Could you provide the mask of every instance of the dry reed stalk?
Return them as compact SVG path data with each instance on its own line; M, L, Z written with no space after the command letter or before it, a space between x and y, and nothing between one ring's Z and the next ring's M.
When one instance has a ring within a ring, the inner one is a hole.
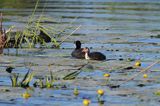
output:
M3 31L3 24L2 26L3 20L3 16L1 12L0 17L0 53L1 55L3 53L3 49L5 45L7 39L6 37L5 28Z

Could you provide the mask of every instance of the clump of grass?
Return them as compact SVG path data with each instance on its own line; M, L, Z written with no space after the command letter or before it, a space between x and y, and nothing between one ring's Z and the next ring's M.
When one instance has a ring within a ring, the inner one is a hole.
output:
M34 74L33 71L31 74L30 71L28 71L21 82L20 81L20 86L25 88L30 86L29 85L29 84L33 78Z
M50 74L45 77L46 78L38 79L38 81L36 81L33 85L34 87L47 88L52 88L54 85L55 80L53 74L51 70L51 64L48 65L48 70Z
M9 45L13 47L19 48L23 47L27 47L31 48L35 47L36 44L39 44L43 46L43 47L47 47L47 43L50 42L52 45L52 47L59 48L62 43L78 29L79 29L79 27L77 28L72 32L68 35L66 35L65 30L67 33L69 29L73 28L72 23L72 22L68 25L63 25L61 24L57 25L53 24L58 22L57 21L50 17L44 16L43 14L44 8L39 16L36 15L36 11L38 7L39 1L40 0L37 0L37 2L31 16L29 17L28 21L25 26L23 30L21 31L17 31L14 36L15 37L10 37L13 35L9 34L8 37L9 39L7 43L8 47ZM64 36L66 37L63 39L61 39L63 35Z
M22 81L17 80L19 79L19 74L17 73L11 73L11 74L10 78L12 83L12 87L21 87L25 88L29 87L29 83L30 83L34 75L33 71L31 74L30 71L28 71L25 75Z
M45 78L39 79L36 81L35 82L33 85L34 87L45 88L54 88L54 84L55 80L51 80L50 76L46 76Z
M18 87L18 80L19 74L13 73L10 77L12 85L12 87Z

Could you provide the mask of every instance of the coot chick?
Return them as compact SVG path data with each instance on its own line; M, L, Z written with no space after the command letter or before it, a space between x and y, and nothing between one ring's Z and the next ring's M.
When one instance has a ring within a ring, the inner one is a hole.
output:
M85 59L98 60L102 61L100 60L106 60L106 56L100 52L90 52L89 48L87 47L85 48L84 48L82 52L86 53L85 54Z
M81 51L83 51L83 48L81 48L81 43L78 39L77 41L75 41L76 48L74 50L71 54L73 58L74 57L80 59L84 59L85 57L85 53Z

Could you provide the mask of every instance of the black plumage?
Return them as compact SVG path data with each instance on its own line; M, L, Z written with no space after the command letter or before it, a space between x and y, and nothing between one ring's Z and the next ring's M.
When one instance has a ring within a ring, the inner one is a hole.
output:
M16 69L10 66L6 68L6 70L8 73L12 73L13 69Z
M81 43L78 39L75 43L76 47L72 52L71 55L72 57L80 59L84 59L85 57L85 53L81 51L83 51L83 48L81 48Z
M90 52L89 48L85 47L87 48L84 48L82 52L86 53L85 54L85 59L98 60L106 60L106 56L100 52Z

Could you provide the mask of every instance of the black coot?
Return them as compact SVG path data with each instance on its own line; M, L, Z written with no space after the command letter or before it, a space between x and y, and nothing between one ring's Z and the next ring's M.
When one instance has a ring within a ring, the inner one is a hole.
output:
M83 48L81 48L81 43L78 39L77 41L75 41L76 48L74 50L71 54L73 58L74 57L80 59L84 59L85 57L85 53L81 51L83 51Z
M85 59L98 60L106 60L106 56L100 52L90 52L89 48L87 47L85 48L81 51L85 53Z

